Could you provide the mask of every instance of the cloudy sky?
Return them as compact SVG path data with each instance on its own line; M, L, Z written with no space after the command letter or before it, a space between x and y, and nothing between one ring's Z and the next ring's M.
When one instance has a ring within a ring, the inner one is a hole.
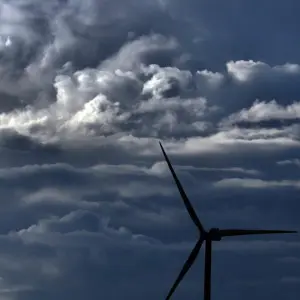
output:
M197 232L187 214L163 158L157 141L162 141L204 226L300 230L299 205L300 173L300 76L299 1L295 0L84 0L0 0L0 187L1 193L0 226L0 300L125 299L163 299L198 237ZM270 237L232 238L214 245L212 299L275 299L297 300L300 292L300 242L297 235L277 236ZM203 291L203 249L199 259L174 295L174 299L201 299Z

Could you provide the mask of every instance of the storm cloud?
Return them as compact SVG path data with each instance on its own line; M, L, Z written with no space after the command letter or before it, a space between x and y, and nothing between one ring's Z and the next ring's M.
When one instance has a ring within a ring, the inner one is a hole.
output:
M246 0L223 1L131 0L55 0L46 2L39 0L0 0L0 188L2 199L0 206L0 295L4 300L61 299L151 299L164 298L197 237L161 153L158 142L162 142L193 204L206 228L210 226L299 230L300 148L300 73L298 4L294 1ZM214 245L212 297L234 299L299 299L299 240L297 235L244 239L230 239ZM200 258L174 296L178 299L197 299L202 296L203 252Z

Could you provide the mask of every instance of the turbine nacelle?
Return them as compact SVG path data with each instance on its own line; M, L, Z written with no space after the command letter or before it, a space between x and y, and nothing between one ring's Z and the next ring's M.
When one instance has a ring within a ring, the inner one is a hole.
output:
M222 234L221 236L220 229L218 228L211 228L208 233L207 233L205 238L206 240L208 239L212 241L220 241L222 238Z

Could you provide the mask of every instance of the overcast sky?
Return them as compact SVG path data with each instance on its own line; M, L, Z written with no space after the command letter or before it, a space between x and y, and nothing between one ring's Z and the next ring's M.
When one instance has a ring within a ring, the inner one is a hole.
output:
M198 237L196 229L187 214L162 155L158 142L162 142L199 216L205 227L284 229L299 230L300 150L300 63L299 15L300 2L296 0L53 0L0 0L0 296L1 300L72 300L164 299L169 289ZM297 235L273 236L268 237L229 238L213 245L212 299L253 300L278 299L297 300L300 293L300 242ZM174 295L174 300L201 299L203 292L203 248L198 260Z

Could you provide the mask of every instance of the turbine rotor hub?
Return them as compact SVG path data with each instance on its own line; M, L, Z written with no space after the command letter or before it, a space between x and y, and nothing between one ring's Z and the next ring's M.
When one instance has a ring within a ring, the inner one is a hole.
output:
M220 231L218 228L211 228L207 234L207 238L211 240L212 241L220 241L222 238Z

